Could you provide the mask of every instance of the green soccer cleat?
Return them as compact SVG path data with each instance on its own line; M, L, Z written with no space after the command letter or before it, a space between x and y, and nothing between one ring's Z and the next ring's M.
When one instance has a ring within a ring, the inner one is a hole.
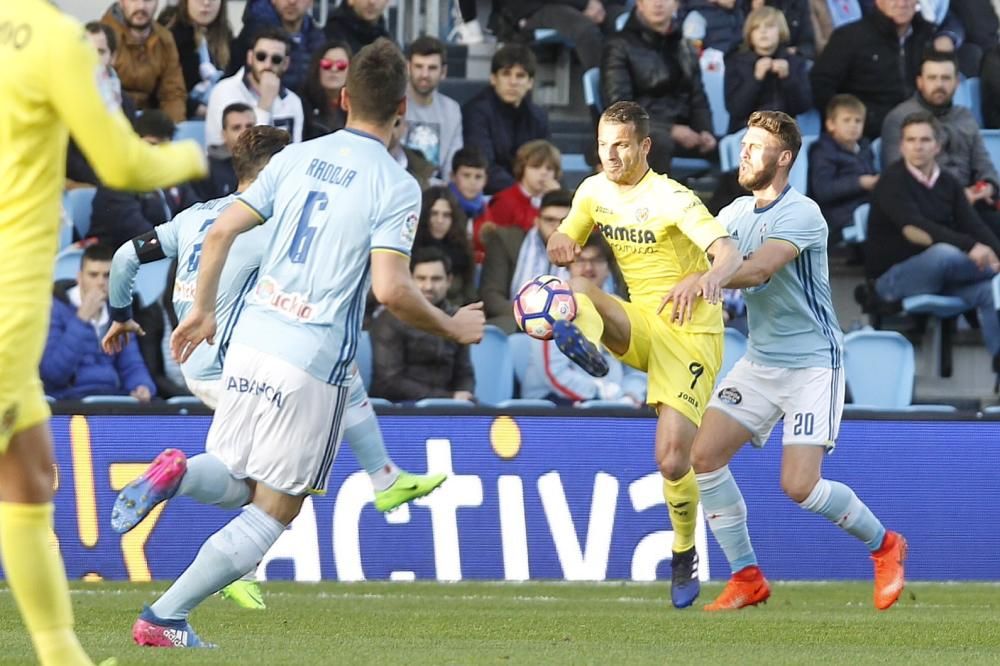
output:
M448 477L444 474L416 475L404 471L400 471L398 478L389 488L375 493L375 506L381 512L389 512L408 502L427 495L439 487Z
M261 590L258 582L240 579L230 584L221 590L220 595L225 599L230 599L239 606L246 609L255 610L262 610L266 609Z

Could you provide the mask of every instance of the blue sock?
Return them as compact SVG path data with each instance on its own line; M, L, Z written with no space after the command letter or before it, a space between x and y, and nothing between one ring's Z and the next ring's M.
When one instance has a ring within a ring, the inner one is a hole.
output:
M727 558L733 574L749 566L756 565L757 561L750 540L747 527L747 511L745 501L727 465L715 471L696 475L701 498L701 502L711 530Z
M370 476L376 491L384 490L393 484L398 476L399 470L388 455L375 413L369 400L359 373L356 373L351 385L348 405L345 416L345 430L344 435L358 461Z
M246 504L250 498L250 488L244 480L233 477L223 462L213 455L205 453L195 456L188 461L187 469L176 494L190 497L200 503L218 506L225 508L238 508Z
M163 620L185 620L193 608L206 598L255 568L268 550L278 539L285 529L285 525L251 504L237 517L213 535L204 543L194 561L171 586L151 607L154 614Z
M881 546L885 535L885 529L879 520L857 496L851 488L840 482L820 479L808 497L800 504L802 508L825 517L852 535L864 542L873 553Z

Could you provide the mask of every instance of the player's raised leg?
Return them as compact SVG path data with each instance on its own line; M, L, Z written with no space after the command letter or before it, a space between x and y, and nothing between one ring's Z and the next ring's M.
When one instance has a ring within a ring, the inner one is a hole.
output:
M747 508L741 492L728 466L729 462L736 453L753 435L747 427L725 412L710 407L706 412L694 441L691 458L699 489L703 508L711 530L729 562L732 575L721 595L704 609L711 611L736 610L763 602L770 596L770 588L758 566L747 528Z
M557 347L568 357L593 376L605 376L608 371L608 366L597 346L600 342L615 354L624 355L629 348L631 332L631 325L627 314L619 301L601 289L591 281L583 278L575 278L570 281L577 307L577 313L573 321L560 320L553 326L553 334Z
M886 530L878 519L848 485L822 478L821 468L825 450L822 446L788 445L783 450L781 485L785 493L802 508L825 517L839 527L864 543L868 548L874 561L875 581L873 597L876 608L886 610L897 601L904 587L904 563L907 553L907 542L901 534Z

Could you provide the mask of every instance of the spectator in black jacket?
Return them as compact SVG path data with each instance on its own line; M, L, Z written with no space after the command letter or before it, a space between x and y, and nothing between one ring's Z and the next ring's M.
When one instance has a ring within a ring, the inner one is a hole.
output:
M343 128L347 119L347 113L340 105L341 92L346 84L352 53L346 42L330 40L313 55L310 65L302 99L305 121L302 137L306 140L326 135Z
M829 227L831 246L841 240L843 228L851 224L854 211L858 206L869 202L871 192L879 181L869 140L863 137L865 110L864 104L852 95L843 94L834 96L826 109L825 131L809 150L809 194L820 207Z
M468 346L426 333L403 323L385 309L370 326L374 363L371 395L394 401L413 401L431 397L473 400L475 377ZM436 248L422 248L415 252L411 261L413 280L429 302L450 314L457 309L445 299L451 280L450 259Z
M291 36L290 63L282 76L281 84L297 93L301 92L306 80L308 67L312 54L321 47L325 40L323 30L316 26L309 11L313 3L300 0L248 0L243 15L243 27L233 47L233 53L243 54L252 49L258 33L267 28L278 27L283 29ZM229 73L235 73L243 63L241 58L234 58Z
M785 18L789 29L789 38L786 45L789 51L807 59L815 60L817 52L815 33L812 17L811 5L809 0L749 0L744 7L747 13L753 10L764 6L773 7L781 11Z
M209 162L209 177L195 184L194 188L200 200L205 201L222 197L237 191L238 179L233 166L232 151L240 135L247 129L256 125L256 118L253 108L241 101L229 105L223 110L222 125L223 147L210 147L208 156Z
M751 113L756 110L783 111L793 117L808 110L812 103L807 60L788 50L789 31L785 18L780 10L767 6L752 10L743 27L744 45L740 50L725 58L725 99L730 116L729 133L735 132L745 127Z
M531 102L530 92L533 86L537 60L529 47L519 44L508 44L496 51L491 62L490 85L467 102L462 109L464 146L478 148L489 163L486 193L491 195L514 184L513 167L517 149L529 140L549 138L548 118L545 110Z
M876 293L884 300L897 301L915 294L939 294L960 297L977 309L981 330L995 370L1000 373L1000 323L992 295L991 280L1000 268L1000 241L983 223L966 198L962 185L938 165L935 159L940 150L941 131L936 119L928 112L922 111L909 115L902 123L901 159L885 169L873 193L865 256L867 278L874 281Z
M230 63L230 44L233 38L227 17L226 2L219 0L208 1L180 0L177 6L165 8L157 20L172 33L176 45L187 91L187 117L201 119L205 117L209 95L216 82L221 79Z
M648 163L655 172L669 172L671 159L673 155L705 156L715 151L717 143L712 131L711 112L702 84L698 58L690 44L686 42L673 18L677 10L677 0L638 0L634 10L623 30L607 40L602 57L602 95L605 106L624 100L634 101L642 105L651 117L650 134L652 145Z
M983 60L981 74L981 90L983 122L984 128L993 129L1000 129L1000 46L996 46L985 54Z
M865 135L873 139L879 136L885 116L892 108L912 95L924 50L934 40L934 27L916 13L916 0L876 0L874 9L859 20L836 29L811 71L812 90L815 108L824 109L836 93L851 93L866 105Z
M363 47L382 37L395 41L387 28L386 21L383 15L389 0L343 0L335 10L330 13L325 28L326 37L330 40L346 42L352 53L356 53Z
M127 192L114 190L102 185L97 188L93 204L90 234L98 238L101 244L115 248L131 238L151 230L157 225L170 219L178 212L199 200L191 184L182 184L174 187L142 193ZM142 139L154 145L171 141L175 130L175 125L164 112L154 109L145 111L135 122L135 129Z
M624 4L591 0L508 0L502 4L502 11L507 15L508 19L524 31L547 28L556 30L571 42L584 70L599 66L604 37L615 32L615 20L625 9Z

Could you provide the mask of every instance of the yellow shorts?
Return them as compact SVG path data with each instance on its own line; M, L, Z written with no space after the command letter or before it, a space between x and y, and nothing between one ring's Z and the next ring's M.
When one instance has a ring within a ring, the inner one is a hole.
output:
M45 421L51 415L39 375L39 367L47 335L50 312L49 298L52 291L44 290L41 299L33 303L18 302L0 304L0 454L5 452L13 435Z
M712 393L722 361L723 349L723 333L681 332L669 325L654 311L624 301L620 302L630 322L631 332L629 347L625 354L618 357L623 363L648 373L647 403L654 406L661 403L678 411L698 426Z

